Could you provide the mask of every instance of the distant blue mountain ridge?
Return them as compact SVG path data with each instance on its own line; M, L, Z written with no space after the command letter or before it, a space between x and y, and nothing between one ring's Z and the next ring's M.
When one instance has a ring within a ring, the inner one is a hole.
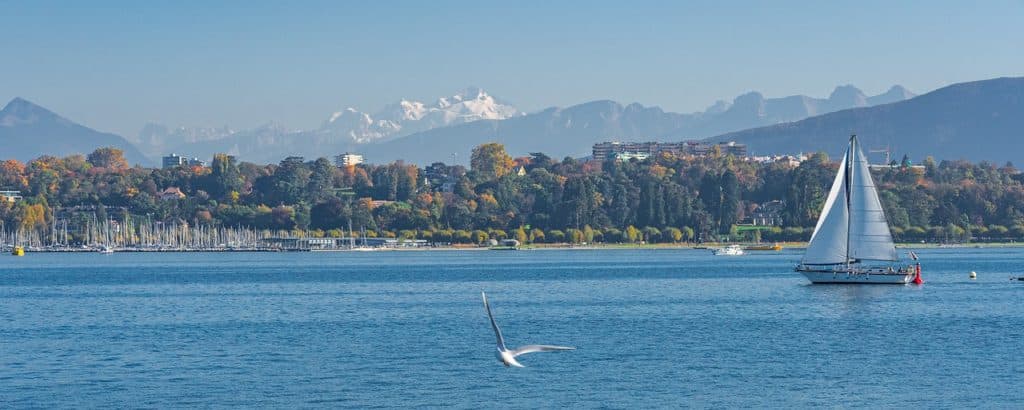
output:
M1024 78L1001 78L952 85L918 96L898 85L882 94L869 97L853 86L838 86L827 99L799 96L768 98L757 92L746 93L729 102L718 101L703 112L681 114L635 103L626 105L604 99L563 108L555 107L523 115L512 115L502 119L480 119L363 143L322 129L295 132L273 124L251 130L210 129L174 132L149 125L145 138L136 138L154 158L163 151L207 158L220 151L239 156L241 160L259 163L276 163L286 156L327 157L348 151L363 153L374 164L398 160L424 165L436 161L466 163L473 146L492 141L502 142L513 156L541 151L555 158L587 156L593 143L604 141L674 141L706 138L710 141L735 141L748 144L751 152L763 154L823 151L835 154L841 151L848 134L857 133L866 146L891 146L897 154L908 153L914 158L960 159L999 161L1019 161L1023 98ZM99 132L73 122L21 98L15 98L0 113L0 140L6 148L0 157L27 160L43 155L85 154L100 146L113 146L124 149L129 162L150 165L156 162L119 135ZM492 104L488 94L478 89L476 102Z
M895 86L883 94L869 98L854 86L841 86L826 99L798 96L766 99L762 94L754 92L739 96L730 103L719 101L703 112L688 114L666 112L657 107L648 107L635 103L624 106L614 101L595 101L564 108L551 108L523 116L497 121L480 121L449 127L434 129L360 148L369 158L402 159L421 164L442 160L447 161L455 154L458 161L466 163L471 147L490 141L502 142L512 155L524 155L530 152L543 152L553 157L589 155L593 143L612 140L667 140L674 141L700 139L731 131L804 119L819 114L843 109L893 103L911 98L915 95L901 86Z
M62 157L74 154L87 154L100 147L115 147L123 150L128 163L149 166L155 164L152 160L143 155L135 146L122 137L115 134L100 132L73 122L58 115L47 109L21 98L14 98L0 112L0 144L3 148L0 152L0 159L15 159L27 161L46 155Z
M973 161L990 161L1001 165L1006 161L1020 163L1024 158L1024 77L994 79L954 84L907 100L888 104L842 110L791 122L725 133L712 137L709 141L734 141L747 144L751 151L761 153L827 152L833 155L840 155L850 134L857 134L862 144L867 147L888 147L897 155L907 154L919 161L928 155L938 159L965 159Z

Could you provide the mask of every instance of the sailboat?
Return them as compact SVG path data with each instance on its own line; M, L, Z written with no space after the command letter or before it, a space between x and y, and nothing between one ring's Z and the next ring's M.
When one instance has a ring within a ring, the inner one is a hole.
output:
M849 146L844 156L805 253L796 270L815 283L906 284L920 274L920 265L897 267L898 257L878 194L869 171L868 163L854 135L849 139Z

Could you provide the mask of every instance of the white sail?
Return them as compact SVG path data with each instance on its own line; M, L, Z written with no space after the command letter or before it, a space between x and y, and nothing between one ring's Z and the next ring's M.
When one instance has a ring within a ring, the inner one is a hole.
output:
M851 167L849 209L849 255L851 259L886 261L897 261L897 255L892 238L880 200L869 169L868 162L855 138L851 138L850 155Z
M838 264L847 262L847 240L849 221L849 215L847 207L846 182L847 162L848 154L843 157L836 176L801 263L814 265L821 264Z

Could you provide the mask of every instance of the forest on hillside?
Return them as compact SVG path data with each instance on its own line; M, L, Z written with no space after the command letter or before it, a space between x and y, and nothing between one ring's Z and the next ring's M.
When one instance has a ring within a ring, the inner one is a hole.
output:
M540 153L512 159L500 144L490 143L474 148L470 167L438 163L422 168L400 162L337 167L325 157L310 161L292 156L272 165L239 162L229 155L216 155L208 167L187 166L165 169L129 167L119 149L101 148L86 156L42 157L24 164L11 159L0 163L0 190L19 191L23 199L0 201L1 229L44 233L61 223L79 243L84 239L74 234L91 221L138 219L191 226L238 227L313 236L347 236L349 226L370 236L426 239L432 242L482 243L490 239L516 238L523 242L648 242L652 243L727 240L795 241L809 238L838 165L824 154L814 154L798 165L756 162L714 152L706 156L677 156L667 153L643 160L584 162L568 158L557 160ZM873 172L892 230L898 241L960 242L969 240L1004 241L1024 239L1024 176L1011 165L928 159L919 167L898 165ZM745 224L760 205L781 200L780 225L751 228Z

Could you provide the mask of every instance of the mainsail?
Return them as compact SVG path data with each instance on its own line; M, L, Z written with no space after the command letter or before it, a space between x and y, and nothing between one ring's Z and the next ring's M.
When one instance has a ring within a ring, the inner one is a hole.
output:
M892 238L878 194L869 170L868 163L855 137L851 137L851 176L850 201L849 254L852 259L884 261L897 261L897 255Z
M869 170L868 163L854 136L850 140L850 145L842 161L802 261L806 265L820 265L843 264L860 260L893 261L897 260L897 255L881 204Z

